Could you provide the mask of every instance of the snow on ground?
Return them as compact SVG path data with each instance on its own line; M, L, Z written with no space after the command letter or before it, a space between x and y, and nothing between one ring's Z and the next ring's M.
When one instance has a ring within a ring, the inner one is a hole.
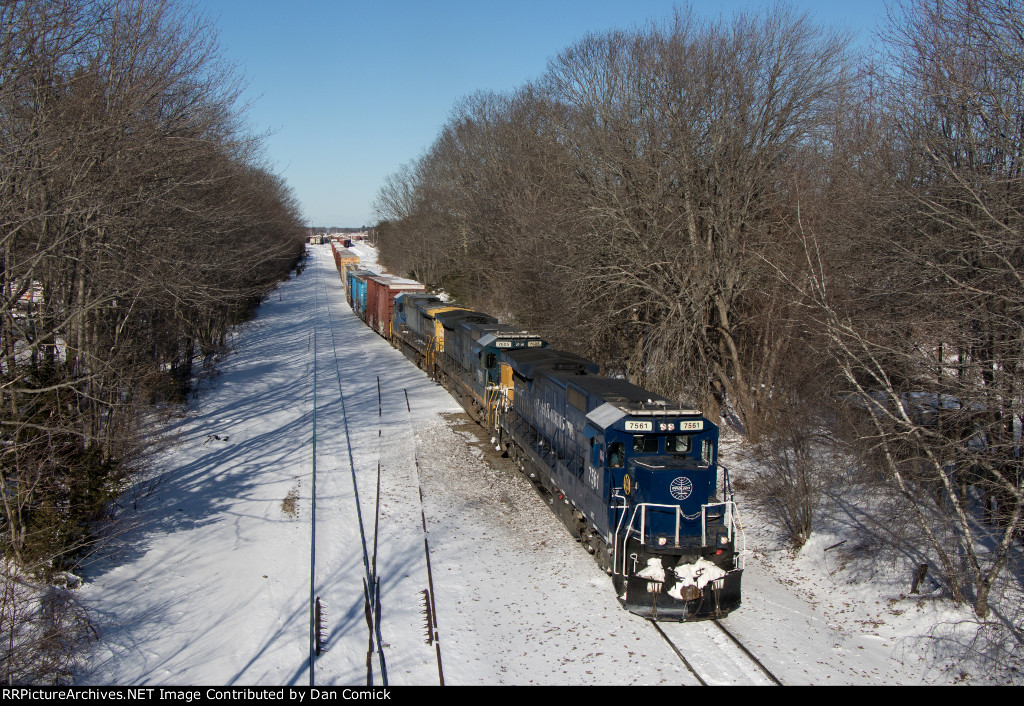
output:
M909 592L917 560L908 547L893 546L892 538L882 534L876 524L898 524L902 519L877 498L859 497L859 488L851 485L816 509L814 533L799 552L794 552L781 531L758 509L748 505L745 514L748 538L753 537L753 556L744 575L744 609L728 619L743 622L753 613L767 616L762 626L751 625L743 634L775 646L780 655L790 650L803 668L810 662L840 665L836 673L825 675L829 683L952 684L1024 684L1020 569L1008 571L993 594L993 618L983 625L975 618L971 605L957 606L945 598L938 583L927 577L916 595ZM727 435L720 450L735 479L751 479L756 465L737 436ZM803 643L779 636L790 632L803 636ZM808 629L799 628L805 620Z
M172 430L181 437L155 492L138 502L143 524L120 538L114 550L88 569L81 595L93 614L101 638L79 677L79 684L309 685L311 600L318 595L326 610L326 649L315 662L315 684L364 684L368 633L363 612L364 561L373 563L373 527L379 525L376 561L381 590L383 650L390 684L437 684L435 648L424 643L422 591L427 588L425 537L429 546L445 684L692 684L696 682L650 624L619 607L608 578L561 526L526 480L494 453L482 429L468 421L451 397L352 315L327 247L313 246L305 272L282 285L261 307L257 319L233 337L233 354ZM753 549L744 576L744 606L724 621L786 684L949 683L960 674L935 668L933 652L921 651L922 615L933 621L942 607L934 601L885 601L879 593L849 586L836 576L817 537L796 557L789 556L768 525L747 511L747 540ZM706 623L677 626L691 649L717 654ZM316 545L313 590L311 581L314 391L316 400ZM719 663L711 683L751 683L726 663ZM373 248L357 242L352 248L370 265L376 262ZM735 457L742 473L738 444L725 445L722 458ZM360 514L368 544L365 556L357 518ZM377 518L378 463L380 468L380 512Z

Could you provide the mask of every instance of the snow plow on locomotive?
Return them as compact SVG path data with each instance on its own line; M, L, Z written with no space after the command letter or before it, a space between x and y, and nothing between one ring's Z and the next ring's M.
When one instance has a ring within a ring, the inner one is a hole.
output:
M743 563L743 537L727 471L718 464L718 427L692 406L680 405L621 379L600 377L598 365L573 354L552 349L541 337L497 321L493 316L448 303L423 292L403 291L394 296L390 331L377 331L452 392L469 414L493 433L496 443L517 463L573 535L611 577L620 602L630 611L655 620L690 620L721 617L740 606ZM349 299L357 313L361 312L360 277L350 278L357 290Z

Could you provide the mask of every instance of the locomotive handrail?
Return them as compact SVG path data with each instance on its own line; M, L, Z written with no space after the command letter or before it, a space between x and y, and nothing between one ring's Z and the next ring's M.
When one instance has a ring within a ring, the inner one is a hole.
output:
M743 525L739 521L739 507L734 500L723 500L718 502L712 502L700 506L701 517L700 522L700 535L702 539L702 546L708 547L708 508L725 506L723 520L730 542L735 546L737 534L740 539L740 548L735 551L737 568L742 570L746 553L746 534L743 530Z
M637 503L634 509L624 533L622 531L626 513L622 513L616 528L613 551L613 571L618 568L619 539L622 534L622 574L626 575L626 559L625 544L631 534L638 532L641 547L646 544L645 539L647 508L658 508L672 510L676 512L675 547L679 546L680 540L681 520L686 517L680 506L654 503ZM737 553L739 565L745 553L745 534L738 522L738 514L736 503L730 500L701 505L701 547L707 549L707 520L708 508L725 506L723 520L730 543L735 541L735 530L738 525L742 536L742 549ZM640 515L639 531L635 527L638 511ZM613 498L620 499L625 503L625 497L613 493Z
M496 385L487 385L485 389L486 413L487 427L497 429L497 420L500 413L499 404L503 396L500 387Z
M731 511L731 518L732 524L738 531L741 546L737 551L735 548L735 542L736 532L733 533L734 550L737 568L744 569L746 551L745 536L745 532L739 515L738 504L730 499Z
M723 522L726 528L729 541L733 541L733 531L734 527L733 510L735 502L727 500L712 503L702 504L701 513L702 547L707 547L707 520L708 508L717 507L724 507Z
M645 544L644 539L646 524L647 507L669 509L676 511L675 546L679 546L682 512L679 506L673 505L650 503L638 503L634 507L626 532L623 536L622 573L626 574L626 563L625 543L631 533L635 532L634 526L638 512L640 512L640 524L639 535L641 546ZM615 539L615 548L617 552L619 536L626 513L623 513L616 530Z
M718 463L718 467L722 470L723 488L723 497L729 498L730 501L734 496L731 483L731 476L727 467L720 463Z
M621 505L616 506L615 510L622 510L617 523L614 537L612 542L613 548L612 565L613 573L617 573L618 559L618 550L619 546L618 539L622 524L626 514L627 500L623 495L619 494L620 488L613 488L611 499L616 499L621 501ZM625 557L623 557L623 575L625 572ZM623 546L623 555L625 554Z
M433 379L434 375L434 371L433 369L436 358L435 341L435 337L431 336L426 336L425 349L424 358L425 356L425 365L428 373Z

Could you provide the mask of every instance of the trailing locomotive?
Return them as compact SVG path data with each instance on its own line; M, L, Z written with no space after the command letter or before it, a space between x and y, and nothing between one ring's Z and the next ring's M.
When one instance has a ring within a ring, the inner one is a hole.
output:
M720 617L737 608L741 602L742 535L727 471L718 464L718 427L692 406L681 405L623 380L601 377L597 365L573 354L552 349L541 337L502 323L487 314L447 303L422 291L411 291L405 279L392 295L380 299L393 302L392 313L382 318L390 322L390 330L375 329L449 389L471 416L494 433L495 439L544 495L559 518L611 576L619 599L628 610L652 619L685 620ZM388 280L366 271L342 271L353 310L367 321L366 282L374 277L386 287Z

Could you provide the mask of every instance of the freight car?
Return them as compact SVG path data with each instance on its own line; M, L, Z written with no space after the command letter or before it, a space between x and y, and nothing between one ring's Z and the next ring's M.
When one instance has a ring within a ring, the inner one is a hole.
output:
M681 405L621 379L599 376L599 366L579 356L552 349L542 337L500 322L493 316L443 302L434 295L397 289L377 301L391 302L390 327L373 327L458 397L465 410L493 433L496 441L532 481L576 539L592 554L611 577L618 597L628 610L651 619L689 620L724 616L741 605L743 539L728 473L718 462L718 427L691 405ZM371 279L386 288L390 280L371 273L349 271L350 305L366 321L366 282Z
M365 321L366 302L367 294L367 279L378 274L372 271L366 270L352 269L345 272L346 282L346 295L349 304L359 318Z
M359 256L349 250L340 247L336 241L330 241L331 248L335 263L340 275L344 280L346 269L356 269L360 262Z
M385 337L387 332L391 330L394 300L397 295L404 292L421 292L425 289L424 285L414 281L387 275L367 276L365 321L369 327Z

